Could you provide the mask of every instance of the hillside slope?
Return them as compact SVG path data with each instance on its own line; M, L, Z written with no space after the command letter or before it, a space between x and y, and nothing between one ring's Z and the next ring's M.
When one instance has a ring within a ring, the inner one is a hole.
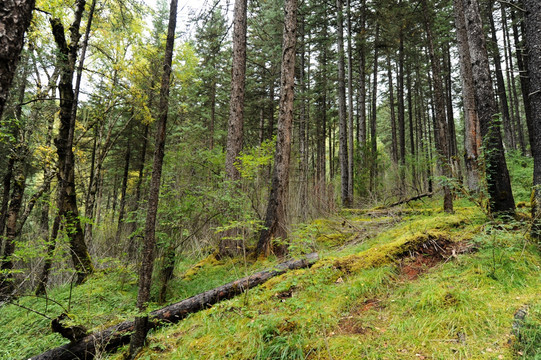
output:
M536 359L541 357L541 259L538 251L525 237L527 222L513 221L507 224L489 221L482 212L466 203L458 204L455 215L444 214L431 202L419 202L415 205L390 210L347 211L297 227L292 237L291 254L299 256L306 252L319 251L321 260L310 269L289 272L237 297L190 316L182 322L151 333L148 346L139 359L472 359ZM136 288L133 272L116 264L81 286L73 289L70 312L76 321L96 330L131 317ZM59 335L50 333L48 320L25 309L7 305L0 309L0 316L4 319L0 334L0 359L10 359L28 357L65 342ZM197 264L182 258L176 270L177 277L170 286L171 303L274 264L278 258L251 263L241 259L217 259L212 255ZM63 311L59 305L41 299L19 299L20 305L55 317ZM65 306L69 301L69 287L53 290L49 296ZM521 308L527 311L526 322L519 327L519 337L513 329L515 312ZM121 359L124 349L114 354L102 354L101 358Z

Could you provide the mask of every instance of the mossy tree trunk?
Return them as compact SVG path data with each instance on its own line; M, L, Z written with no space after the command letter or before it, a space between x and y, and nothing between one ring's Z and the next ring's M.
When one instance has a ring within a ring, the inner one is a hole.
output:
M297 0L287 0L284 5L285 18L284 23L282 54L281 89L277 135L271 190L267 207L265 221L265 229L260 232L256 252L265 256L270 253L273 239L278 238L284 240L287 236L287 206L289 186L289 170L291 147L291 137L293 117L295 66L297 11Z
M532 152L534 156L534 166L533 183L534 189L532 205L532 216L534 223L532 230L532 235L538 242L541 238L541 3L537 0L523 0L524 7L526 11L525 18L525 37L528 54L529 84L529 101L531 105L533 118L532 123L533 135Z
M480 15L478 0L463 0L466 27L468 36L468 42L470 51L476 108L479 117L480 127L484 151L485 169L490 209L492 213L505 213L512 214L515 210L515 206L508 169L506 163L501 134L500 124L490 72L487 48Z
M24 36L26 31L30 24L32 17L32 12L34 8L35 0L12 1L9 0L0 2L0 24L2 24L2 35L0 38L0 117L2 116L9 92L16 70L24 43Z
M55 42L58 49L57 61L60 68L60 79L58 87L60 95L60 126L58 135L54 142L57 149L59 190L58 201L58 212L53 225L53 234L51 234L51 241L56 241L60 224L63 218L69 239L72 258L77 275L77 283L82 283L93 271L92 261L87 249L79 216L75 183L73 144L78 91L73 90L73 80L80 36L79 31L81 20L85 5L85 0L77 0L75 8L74 20L70 27L70 44L66 42L64 27L59 19L51 19L50 21Z
M145 226L144 240L141 266L139 272L139 287L137 299L137 308L141 313L135 318L134 331L130 341L130 345L128 359L134 359L144 344L147 333L148 316L144 315L150 296L156 242L155 233L161 179L166 137L166 126L169 108L169 99L173 52L175 35L178 0L171 0L168 27L163 65L163 72L161 82L159 108L160 113L156 126L156 138L153 163L152 175L149 190L148 208Z

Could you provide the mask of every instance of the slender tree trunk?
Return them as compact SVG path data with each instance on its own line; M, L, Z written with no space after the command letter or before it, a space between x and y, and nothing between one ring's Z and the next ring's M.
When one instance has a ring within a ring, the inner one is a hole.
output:
M519 75L524 109L528 131L528 137L532 154L535 157L534 153L536 150L534 145L535 141L533 134L533 121L534 116L531 108L529 95L530 93L528 72L528 61L524 49L523 50L524 45L519 36L519 25L523 25L518 18L514 9L511 9L512 21L513 26L512 27L513 31L514 43L516 49L517 65L519 71Z
M413 95L414 89L412 88L411 75L411 68L408 63L406 71L406 86L408 90L407 98L408 108L408 113L409 135L410 143L411 165L412 179L412 183L416 189L418 189L417 184L418 182L416 168L416 145L415 136L414 132L415 126L413 119Z
M300 20L301 26L301 32L300 37L302 42L301 43L299 74L299 83L302 95L300 100L299 135L299 176L300 192L299 207L301 219L305 221L307 214L307 198L308 196L307 191L308 187L307 170L308 172L307 155L306 119L307 113L306 103L307 95L305 85L305 20L303 16Z
M266 214L265 229L260 232L256 254L267 256L271 252L272 239L280 237L284 241L287 237L287 205L289 182L289 171L291 144L291 131L293 118L294 82L295 77L296 27L297 0L286 0L284 6L285 15L283 36L282 53L281 84L278 129L271 189Z
M346 110L345 72L345 57L343 35L343 4L342 0L336 0L337 12L338 56L338 97L339 133L339 156L341 183L341 197L343 206L347 207L351 206L351 201L348 182L349 178L348 169L348 142Z
M422 0L425 18L425 28L426 32L432 72L433 77L435 114L434 123L434 136L438 158L438 162L444 176L449 178L452 177L449 160L448 136L449 132L447 127L445 111L445 99L442 82L440 63L438 57L436 56L434 43L433 41L431 17L426 0ZM453 213L453 202L451 188L447 185L443 185L444 195L444 202L443 207L445 212Z
M490 209L492 213L514 213L515 207L501 136L497 108L494 97L487 52L477 0L463 0L470 55L472 63L472 69L477 111L479 118L481 134L484 148L487 187L490 201Z
M395 101L394 96L393 73L392 65L390 55L391 54L387 54L387 71L389 91L389 103L390 111L391 133L391 157L393 164L397 165L398 163L397 135L396 124L396 116L394 103Z
M128 181L131 151L130 141L128 138L128 142L125 157L123 177L122 181L121 190L121 194L120 207L117 226L116 236L115 236L117 245L121 241L121 237L123 233L124 227L124 222L126 199L127 185Z
M348 185L347 189L349 202L350 207L352 205L354 197L354 188L353 184L354 174L354 132L353 109L353 78L352 55L352 36L351 13L351 0L346 0L347 8L347 32L348 52L347 56L348 76L348 104L347 108L348 112L348 148Z
M210 101L211 115L210 113L209 136L209 148L211 151L214 147L215 126L216 120L216 101L217 85L216 78L213 78L211 84ZM263 112L263 106L261 111Z
M137 307L140 313L135 320L134 332L131 338L128 359L134 359L144 345L147 333L148 316L144 315L150 296L156 241L155 236L156 220L158 208L160 185L163 163L166 135L166 126L168 115L171 72L177 13L177 0L171 0L168 28L163 66L163 72L161 82L159 108L160 113L156 126L156 138L153 167L149 193L148 207L145 228L141 266L139 270L139 287L137 299Z
M490 0L487 5L487 13L490 24L491 34L492 51L494 59L495 67L496 83L498 91L498 97L500 102L505 143L509 149L516 149L516 145L514 141L515 137L510 116L508 101L503 73L501 65L502 61L498 44L493 14L493 10L494 0Z
M502 2L501 7L502 20L504 36L504 49L507 72L507 83L511 85L510 95L512 105L513 119L516 129L515 135L518 136L518 141L522 155L526 157L526 148L523 130L521 122L521 118L514 72L514 65L512 53L507 14L505 6Z
M247 0L235 0L234 15L233 50L233 62L231 86L231 94L227 141L226 152L226 162L225 166L226 172L226 178L231 181L235 181L240 180L240 174L234 164L242 149L243 139L244 107L246 68L246 56Z
M449 161L452 168L452 176L456 178L462 184L462 173L458 155L458 150L455 125L453 107L452 80L452 75L451 77L452 69L451 57L449 44L446 44L444 49L445 51L445 57L444 61L445 67L445 81L446 101L447 121L448 127Z
M529 81L529 99L532 109L533 118L532 125L534 143L531 145L535 148L534 155L533 190L532 213L532 217L534 221L531 232L533 237L541 244L541 140L541 3L536 0L523 0L524 9L526 10L524 22L525 22L525 38L528 57Z
M464 144L465 152L464 156L466 172L466 181L468 189L474 193L480 191L481 181L481 170L479 166L479 161L481 142L480 126L475 103L475 97L470 53L462 0L454 0L454 13L458 47L460 60L460 67L462 83L462 95L464 110Z
M73 137L77 104L78 86L80 82L79 75L75 92L73 88L73 78L80 35L79 31L81 19L85 4L85 0L79 0L76 4L74 20L70 27L71 39L69 46L66 42L63 25L59 19L51 19L51 24L55 41L59 51L58 63L61 68L60 73L60 80L58 88L60 93L60 126L58 136L54 141L57 149L59 169L58 174L60 192L57 218L59 223L61 218L65 218L66 226L71 229L68 233L72 258L77 275L77 284L83 283L93 271L92 261L88 252L85 242L78 211L75 184L73 144ZM81 65L85 56L81 55ZM50 241L56 241L56 235Z
M404 193L406 188L405 183L405 173L406 169L405 167L406 149L405 126L405 115L404 92L404 34L402 28L399 33L398 67L397 82L398 118L398 131L399 149L400 171L400 188L402 193Z
M376 136L377 104L377 95L378 73L378 53L379 31L379 23L376 23L375 35L374 44L374 54L373 77L373 87L371 96L372 98L371 113L370 136L371 145L370 168L370 190L373 191L375 190L376 179L377 173L377 140Z
M360 23L361 31L360 35L359 58L359 92L358 90L359 98L359 118L358 147L361 151L365 151L367 137L366 120L366 43L366 0L362 0L361 6ZM366 165L364 161L362 165Z

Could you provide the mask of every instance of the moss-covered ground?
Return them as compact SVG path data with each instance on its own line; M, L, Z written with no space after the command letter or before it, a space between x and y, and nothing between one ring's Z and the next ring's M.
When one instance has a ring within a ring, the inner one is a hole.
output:
M541 259L538 248L528 240L528 216L505 222L489 220L479 208L465 200L457 200L455 214L442 213L439 199L429 199L394 209L367 211L351 210L298 226L292 233L290 251L295 257L314 250L320 253L320 261L310 269L288 272L242 295L190 316L180 323L162 328L149 334L149 343L139 359L541 359ZM75 321L95 330L132 317L136 293L136 277L133 270L116 264L94 276L86 283L73 289L68 286L50 290L49 297L68 309ZM0 308L0 359L25 359L64 342L62 338L49 330L49 320L25 308L30 308L53 318L65 310L51 300L24 296L17 301L23 308L7 304ZM255 262L242 259L216 259L213 255L202 260L178 259L174 280L170 284L169 299L174 302L270 266L281 260L274 258ZM527 306L526 321L513 332L514 313ZM114 354L103 354L101 358L121 359L125 348Z

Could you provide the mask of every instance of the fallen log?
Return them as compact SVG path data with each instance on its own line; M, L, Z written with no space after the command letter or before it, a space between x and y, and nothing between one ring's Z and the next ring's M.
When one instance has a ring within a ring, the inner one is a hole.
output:
M387 206L387 208L395 207L396 206L413 201L421 199L425 197L432 197L433 193L424 193L426 194L421 194L410 198L401 200Z
M148 330L153 329L161 325L179 322L188 315L210 307L223 300L229 299L265 282L271 278L284 273L288 270L300 269L309 267L317 261L318 253L313 253L300 260L292 260L282 263L271 269L265 270L199 294L179 302L154 311L149 314ZM39 355L34 356L29 360L87 360L92 359L98 354L112 351L129 342L131 333L134 329L134 321L126 321L101 331L93 333L79 340L47 351Z

